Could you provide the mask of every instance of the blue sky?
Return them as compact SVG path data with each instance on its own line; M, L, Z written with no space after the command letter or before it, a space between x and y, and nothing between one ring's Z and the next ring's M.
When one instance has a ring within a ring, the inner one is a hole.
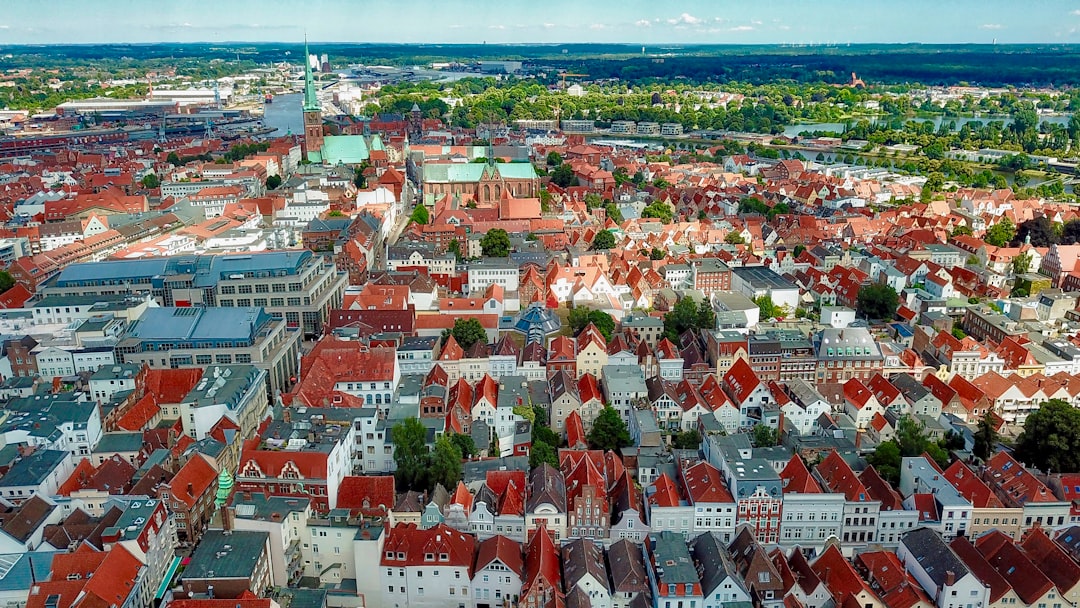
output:
M41 2L11 1L0 16L0 44L27 43L297 41L307 32L312 41L368 42L501 43L620 42L635 44L696 43L740 44L783 43L992 43L1080 43L1080 0L703 0L681 1L643 0L247 0L45 0Z

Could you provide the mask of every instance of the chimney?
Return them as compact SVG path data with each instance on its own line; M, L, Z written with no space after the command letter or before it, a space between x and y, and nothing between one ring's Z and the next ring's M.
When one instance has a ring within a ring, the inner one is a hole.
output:
M945 585L950 586L954 585L956 581L956 574L952 571L946 571L945 578Z
M291 408L287 407L283 409L283 421L286 423L291 423Z
M861 445L863 431L861 429L856 431L855 440L854 444L856 450L860 449Z
M193 496L194 494L194 487L192 483L188 483L187 486L187 492L189 496Z

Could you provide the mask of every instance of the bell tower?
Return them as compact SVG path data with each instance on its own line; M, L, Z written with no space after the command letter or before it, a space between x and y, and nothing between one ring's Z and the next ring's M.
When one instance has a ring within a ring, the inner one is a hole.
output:
M317 96L310 60L307 41L305 36L304 65L304 72L305 78L303 108L303 117L305 137L304 156L311 161L311 151L321 155L321 150L323 146L323 135L321 105Z

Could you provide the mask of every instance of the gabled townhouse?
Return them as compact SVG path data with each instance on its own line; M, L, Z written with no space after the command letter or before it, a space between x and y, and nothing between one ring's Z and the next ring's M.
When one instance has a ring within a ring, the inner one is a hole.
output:
M845 545L871 543L876 541L880 508L880 502L872 498L858 477L837 451L833 450L815 467L814 471L816 479L832 492L843 494L845 499L842 527L843 532L841 540Z
M742 416L739 409L730 399L725 392L717 376L709 374L704 380L698 390L704 407L711 410L711 415L718 425L728 434L736 433L740 429ZM797 408L797 406L786 405L784 411ZM801 418L796 420L801 422Z
M428 529L422 529L412 524L403 524L390 528L387 533L379 566L384 590L382 606L404 608L430 606L472 605L474 598L470 592L472 571L475 563L476 540L469 535L440 524Z
M627 540L639 544L643 542L650 531L647 521L646 508L642 500L642 495L631 474L624 471L610 492L611 500L612 522L608 532L610 541Z
M578 538L563 545L561 551L563 574L563 582L569 605L571 594L582 593L587 600L584 605L594 608L611 608L612 602L610 583L602 545L588 538Z
M727 544L718 533L706 532L697 536L690 544L690 552L696 567L700 573L704 608L721 608L726 605L737 602L750 603L752 599L745 586L737 566L728 551Z
M863 608L885 608L880 598L843 555L838 545L832 543L811 564L814 571L825 584L835 602L839 605L859 606Z
M885 608L933 608L933 603L910 574L906 572L896 555L890 551L868 551L857 555L853 561L854 568L869 584L871 589L881 600Z
M821 547L830 539L839 539L842 532L842 519L846 501L842 493L824 492L799 455L795 454L781 472L780 477L782 481L784 506L780 529L780 542L787 546L794 545L804 547Z
M970 602L973 606L986 606L987 589L941 537L938 533L928 528L921 527L908 532L903 538L897 550L897 556L906 569L915 579L938 608L957 608Z
M685 608L692 602L696 605L703 605L704 600L702 588L698 573L684 537L678 533L665 530L651 537L651 543L648 548L647 569L654 608L678 608L680 601Z
M1064 604L1054 584L1035 564L1031 562L1021 549L1014 544L1011 538L997 531L992 531L976 539L975 546L984 558L1009 584L1016 593L1022 603L1029 606L1038 605L1061 608Z
M709 532L716 533L725 544L730 543L734 536L736 519L736 502L726 487L719 471L707 462L701 461L682 470L683 481L686 488L686 494L694 511L694 520L692 536Z
M687 538L693 534L693 528L695 517L695 509L683 495L680 489L680 485L665 472L660 475L647 490L646 498L648 503L649 525L654 534L665 531L677 532Z
M872 419L877 415L883 413L884 409L870 389L859 378L852 378L843 384L844 411L855 423L858 429L868 429Z
M624 539L612 543L607 551L607 563L611 585L611 594L612 608L628 608L632 605L648 605L649 583L648 573L646 567L644 549L639 545Z
M928 416L936 420L942 409L942 403L927 387L909 374L894 374L888 381L899 391L906 405L898 405L894 410L899 415Z
M751 595L753 604L762 608L780 608L784 603L784 583L765 550L757 541L753 532L749 527L740 527L739 531L728 549L738 569L744 585Z
M542 522L538 528L529 531L529 537L525 552L525 573L518 606L525 608L564 608L566 604L562 578L559 549Z
M972 537L977 537L991 530L1000 530L1016 540L1022 535L1023 508L1006 508L987 484L980 479L977 473L970 469L964 462L956 460L941 475L972 505L971 522L967 533Z
M816 422L822 414L832 412L832 406L818 391L811 382L801 379L794 379L787 382L783 385L788 401L780 406L786 422L794 426L800 435L809 435L813 434Z
M796 545L790 552L790 557L785 555L783 550L779 548L774 549L771 555L773 563L783 582L783 591L785 599L792 598L805 608L822 608L833 603L832 595L828 588L813 569L803 550Z
M1053 542L1042 528L1034 528L1025 535L1020 545L1025 554L1035 565L1042 572L1053 582L1058 591L1058 595L1066 605L1071 605L1075 606L1080 599L1080 567L1060 546Z
M901 464L900 492L905 496L904 506L909 510L926 511L919 506L921 501L932 502L937 514L937 523L933 525L927 523L923 524L937 530L947 542L956 536L967 536L969 530L973 513L973 507L948 480L936 464L929 461L925 456L903 458Z
M949 545L953 551L971 571L987 590L987 608L1003 608L1023 603L1017 593L1005 579L982 555L968 537L956 537Z
M641 367L637 365L635 356L635 363L631 365L614 365L609 363L603 367L600 378L606 401L609 405L618 411L623 420L629 423L631 412L637 404L648 398L648 389L644 373Z
M575 340L575 358L577 374L589 373L595 377L599 377L604 366L608 364L607 343L602 333L590 322L578 335Z
M541 527L557 541L567 536L567 493L564 476L561 471L545 463L535 469L530 473L524 521L526 536Z
M737 359L723 377L723 386L732 402L739 408L741 416L740 428L749 428L762 421L765 407L774 401L773 396L767 385L756 375L748 362L742 359Z
M920 521L920 512L906 509L901 496L871 465L859 473L859 478L871 499L880 502L878 521L877 543L887 548L895 548L904 534L918 526Z
M566 526L566 538L595 538L604 541L608 536L608 530L611 522L610 505L607 494L607 481L604 474L592 456L598 454L602 456L601 452L579 452L563 451L562 465L566 492L567 517Z
M561 435L566 433L565 421L572 412L581 415L581 399L578 392L578 383L576 377L566 370L559 370L550 375L548 379L548 388L551 405L548 413L551 424L551 428Z
M496 535L480 542L477 547L476 558L472 580L472 598L478 608L495 608L506 604L517 605L522 585L524 572L521 544L504 536Z
M1006 507L1023 509L1022 527L1026 530L1034 526L1040 526L1052 529L1062 526L1070 519L1071 503L1059 500L1051 490L1007 452L998 452L987 461L981 471L982 478Z

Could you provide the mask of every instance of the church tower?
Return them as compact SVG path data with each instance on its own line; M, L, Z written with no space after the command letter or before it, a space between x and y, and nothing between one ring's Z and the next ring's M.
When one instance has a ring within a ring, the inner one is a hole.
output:
M321 106L317 97L313 76L307 42L305 37L304 68L305 79L303 107L303 117L305 136L305 158L314 162L313 154L321 161L321 150L323 146L323 132Z

